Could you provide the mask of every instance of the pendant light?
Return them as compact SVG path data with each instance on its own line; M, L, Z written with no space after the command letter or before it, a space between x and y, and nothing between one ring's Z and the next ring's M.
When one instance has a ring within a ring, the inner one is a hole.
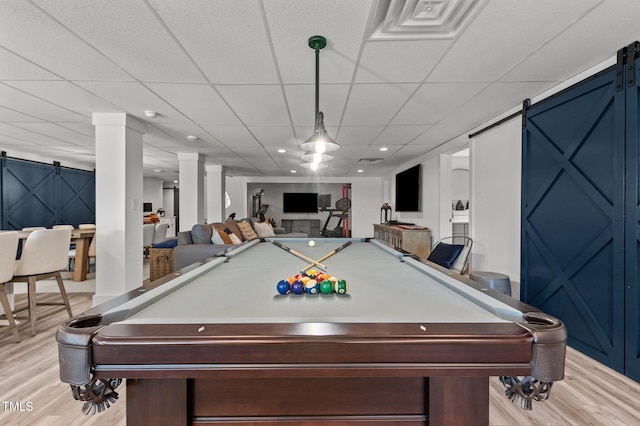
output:
M341 147L328 135L324 126L324 115L322 111L319 111L319 51L326 46L326 37L316 35L309 38L308 43L309 47L315 50L316 62L315 97L315 121L314 134L306 141L300 147L309 153L302 157L306 162L309 154L321 154L314 159L322 158L325 160L332 159L324 152L329 152L337 150ZM314 160L307 163L303 163L302 166L316 170L323 167L312 167L313 164L320 164ZM326 157L321 157L323 154Z

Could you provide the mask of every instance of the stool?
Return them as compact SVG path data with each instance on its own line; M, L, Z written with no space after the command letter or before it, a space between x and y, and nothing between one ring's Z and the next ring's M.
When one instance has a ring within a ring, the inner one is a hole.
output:
M487 287L505 294L511 296L511 285L509 277L507 275L493 272L483 271L475 271L469 274L469 278L482 284L486 285Z

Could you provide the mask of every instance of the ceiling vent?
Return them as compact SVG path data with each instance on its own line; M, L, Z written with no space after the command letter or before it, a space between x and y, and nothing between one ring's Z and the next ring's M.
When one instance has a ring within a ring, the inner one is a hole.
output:
M488 2L488 0L379 0L369 32L369 40L389 40L428 39L449 39L454 38L464 30L473 20Z
M359 164L369 164L369 165L373 164L377 164L384 160L382 159L384 158L360 158L358 161Z

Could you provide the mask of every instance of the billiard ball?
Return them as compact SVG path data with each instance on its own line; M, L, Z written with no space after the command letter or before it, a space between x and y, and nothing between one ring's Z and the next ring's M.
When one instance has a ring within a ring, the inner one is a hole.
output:
M337 281L335 285L335 289L336 293L341 294L346 294L348 291L348 285L346 281L342 279L341 279Z
M282 280L278 282L277 286L277 290L279 294L286 295L291 291L291 287L288 280Z
M319 291L319 285L316 280L311 279L305 283L305 289L308 294L317 294Z
M308 244L310 247L314 247L316 243L315 242L314 240L310 240L308 243Z
M291 289L294 294L302 294L304 291L305 285L300 281L296 281L292 284Z
M321 293L326 294L330 294L332 293L334 289L334 285L330 280L326 279L327 280L322 281L320 285L320 289Z

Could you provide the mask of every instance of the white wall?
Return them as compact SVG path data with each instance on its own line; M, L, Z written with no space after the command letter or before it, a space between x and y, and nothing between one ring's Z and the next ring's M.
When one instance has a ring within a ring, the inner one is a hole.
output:
M350 227L352 231L352 237L363 238L373 236L373 224L379 222L379 214L382 203L382 179L378 177L366 178L338 178L324 177L320 179L315 177L309 178L271 177L228 177L226 181L229 195L232 203L227 212L236 212L236 217L241 219L243 212L251 212L251 195L247 189L249 183L264 184L272 183L291 184L291 183L316 185L321 184L338 184L351 183L351 197L352 205L350 221ZM332 195L332 204L337 201ZM325 212L323 218L327 220Z
M519 117L471 139L470 150L471 199L470 206L470 236L474 241L471 266L473 270L485 270L507 274L515 282L520 282L520 221L521 167L520 163L521 153L521 121Z
M143 180L143 202L152 202L152 208L154 213L158 211L158 209L162 208L166 209L164 205L163 186L163 180L155 178L145 177Z

